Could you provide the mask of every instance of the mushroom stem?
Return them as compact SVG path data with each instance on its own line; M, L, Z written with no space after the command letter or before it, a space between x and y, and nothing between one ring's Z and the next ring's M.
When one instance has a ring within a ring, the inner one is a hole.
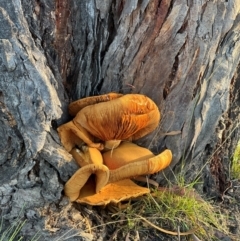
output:
M146 160L136 161L131 162L125 165L114 170L112 170L111 169L108 183L112 183L121 180L141 175L146 175L155 173L167 167L170 163L172 159L172 154L170 150L165 150L165 151L156 156Z
M120 145L121 141L122 140L108 140L110 141L105 141L104 147L104 151L112 150L116 148Z

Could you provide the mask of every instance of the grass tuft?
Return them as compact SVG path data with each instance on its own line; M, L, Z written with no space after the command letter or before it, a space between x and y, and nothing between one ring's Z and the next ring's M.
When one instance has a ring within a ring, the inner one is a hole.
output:
M185 187L170 186L172 187L153 190L151 194L140 199L127 204L127 208L123 209L118 209L118 211L112 215L112 218L119 221L122 220L120 227L122 231L126 234L133 231L146 234L147 230L151 230L150 235L158 236L160 232L169 235L191 237L191 235L197 237L201 240L214 240L214 234L216 231L228 234L228 230L226 220L228 219L222 215L221 212L214 207L208 202L204 201L191 187L183 188Z
M13 225L12 225L5 230L3 232L2 228L3 224L3 218L1 221L0 231L1 235L0 237L0 241L12 241L16 240L18 241L22 240L22 237L17 237L20 231L24 225L26 221L23 221L19 219L14 222Z
M1 218L0 223L0 241L19 241L23 240L23 237L19 235L21 230L25 224L26 222L26 220L21 219L23 218L18 217L13 224L9 226L6 230L3 230L4 225L3 224L4 220L2 216ZM40 237L37 233L32 238L30 241L38 241Z
M234 153L233 160L232 159L231 175L233 179L240 179L240 142L239 142Z

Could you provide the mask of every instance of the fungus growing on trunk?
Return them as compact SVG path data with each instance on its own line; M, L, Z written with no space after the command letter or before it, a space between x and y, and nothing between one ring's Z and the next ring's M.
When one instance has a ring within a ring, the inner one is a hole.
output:
M140 196L149 192L148 188L141 187L132 182L130 178L142 175L146 175L155 173L163 169L169 165L173 156L169 149L156 156L146 148L140 147L130 142L138 139L153 131L158 125L160 118L160 113L155 103L146 96L138 94L128 94L126 95L111 93L106 95L85 98L70 104L69 109L70 114L75 116L73 120L63 125L58 128L59 135L62 143L68 152L72 154L74 158L81 167L67 182L64 189L66 195L73 201L95 205L102 205L111 202L119 202L134 197ZM81 150L77 149L77 145Z

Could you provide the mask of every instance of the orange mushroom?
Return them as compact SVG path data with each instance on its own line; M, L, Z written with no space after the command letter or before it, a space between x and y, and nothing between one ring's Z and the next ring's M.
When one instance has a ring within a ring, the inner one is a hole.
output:
M87 106L95 104L102 102L106 102L120 97L124 95L123 94L117 93L110 93L108 94L107 94L96 96L87 97L73 102L69 104L68 111L69 109L69 114L73 116L77 116L75 115L82 109Z
M151 191L147 188L139 186L129 179L125 179L117 182L108 184L99 191L99 192L92 195L86 196L82 198L79 198L75 201L79 203L83 203L96 206L102 205L106 205L110 203L114 203L116 204L122 201L127 200L141 196L145 195Z
M71 201L75 201L78 197L82 198L86 196L90 196L94 194L99 192L108 182L109 178L109 169L103 163L102 155L98 149L89 147L83 146L82 151L78 149L74 148L70 153L72 154L74 158L81 167L81 168L76 171L73 176L69 179L64 188L65 194L69 197Z
M105 166L106 164L110 170L113 170L135 161L139 161L147 159L154 157L154 155L149 149L142 147L139 146L131 142L124 141L115 149L107 151L103 153L102 154Z
M159 154L155 156L151 151L146 148L141 147L133 143L129 142L124 142L119 145L119 147L111 151L103 153L103 161L106 166L110 169L109 184L123 179L130 178L142 175L154 174L166 168L171 163L172 159L172 152L168 149Z
M130 94L126 95L111 93L107 95L90 97L74 102L69 105L69 111L71 115L75 116L73 120L59 127L58 130L60 137L62 143L68 152L70 152L81 167L67 182L64 189L66 195L73 201L95 205L102 205L111 202L117 202L134 197L140 196L149 192L149 189L138 186L128 179L137 176L151 174L159 171L170 164L172 156L171 151L167 150L156 156L149 150L128 142L121 143L122 140L132 141L140 138L154 130L158 125L160 118L160 113L155 103L146 96L138 94ZM107 151L102 155L99 150L103 150ZM78 146L81 150L74 147ZM112 149L109 151L105 150Z
M98 149L86 146L82 146L80 150L76 148L73 148L70 152L75 160L78 164L81 168L82 167L89 164L95 164L99 165L103 164L103 158L101 153Z
M116 147L118 142L119 144L121 140L135 140L140 138L154 130L158 125L160 118L160 114L158 109L154 102L146 96L137 94L128 94L113 100L88 106L82 109L76 116L73 121L75 125L79 128L83 128L97 138L106 142L105 145L109 148ZM113 147L110 143L113 142Z
M84 154L74 150L74 157L80 165L84 165L84 167L78 170L67 183L65 187L65 194L70 197L71 201L74 201L82 203L87 203L93 205L102 205L111 202L115 203L134 197L140 196L149 192L148 188L140 187L128 179L140 175L153 174L163 169L169 165L171 161L172 155L170 150L167 150L155 156L147 149L128 142L123 142L114 150L103 153L103 166L102 163L102 158L99 154L97 149L89 148L87 147ZM94 177L88 174L95 174L97 178L93 179ZM106 182L108 170L109 172L108 181ZM88 163L95 163L94 166Z
M158 125L160 118L160 113L155 103L149 98L143 95L137 94L128 94L120 97L115 94L110 101L97 103L83 108L79 107L80 110L72 121L59 127L58 130L62 143L69 152L76 145L81 141L87 144L88 146L97 148L101 151L104 147L101 141L105 141L105 146L110 149L117 147L122 140L136 140L153 131ZM68 137L76 134L76 137L70 138ZM77 108L73 112L75 113Z
M95 143L95 138L87 131L83 128L79 126L80 127L76 127L76 125L72 121L69 122L60 126L57 130L61 140L62 145L63 145L68 152L69 152L76 146L80 147L85 144L89 145L90 147L94 147L101 150L101 149L105 148L104 147L102 143Z
M86 197L84 196L89 196L94 195L94 194L99 192L107 183L109 178L109 170L106 166L102 165L89 164L81 168L76 172L74 174L68 181L65 185L64 189L65 195L69 197L71 201L75 201L76 199Z

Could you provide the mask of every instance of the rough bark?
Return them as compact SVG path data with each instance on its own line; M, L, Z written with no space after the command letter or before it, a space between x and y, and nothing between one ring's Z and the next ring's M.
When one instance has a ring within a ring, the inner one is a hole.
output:
M204 182L203 189L211 196L220 196L228 186L230 157L239 138L239 85L238 68L240 57L240 4L238 0L228 1L145 0L141 1L133 0L124 1L48 0L9 0L0 2L0 136L2 137L0 145L0 214L11 223L24 205L25 209L23 214L31 223L22 229L26 239L40 229L42 240L60 236L72 228L79 231L76 220L83 219L62 195L62 186L77 168L74 162L61 146L55 127L69 120L66 108L70 101L84 97L113 91L125 93L142 93L152 98L160 108L162 115L162 120L157 131L138 142L158 153L167 147L173 151L174 159L171 168L175 173L179 173L184 163L183 171L187 180L191 181L200 176ZM162 175L155 175L156 181L162 181ZM86 236L86 240L92 237Z

